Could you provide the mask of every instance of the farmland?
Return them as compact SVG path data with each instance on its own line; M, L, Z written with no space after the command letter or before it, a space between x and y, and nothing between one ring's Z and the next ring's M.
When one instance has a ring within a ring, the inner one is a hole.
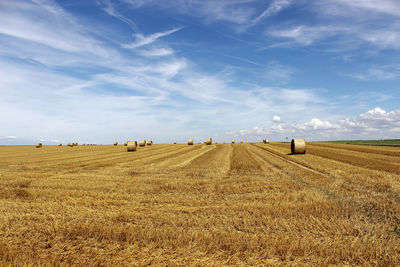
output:
M129 265L292 265L311 264L315 265L344 264L363 266L373 265L398 266L400 262L400 149L395 147L358 146L327 143L308 143L306 155L290 155L290 144L237 143L237 144L154 145L139 148L136 152L126 152L126 147L119 145L61 147L55 146L0 146L0 261L2 265L15 264L72 265L107 266L116 264Z

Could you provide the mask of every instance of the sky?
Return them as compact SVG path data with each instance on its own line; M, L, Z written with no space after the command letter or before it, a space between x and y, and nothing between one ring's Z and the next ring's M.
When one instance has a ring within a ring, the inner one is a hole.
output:
M158 143L185 142L189 137L202 142L208 136L219 142L232 140L259 141L263 139L278 141L294 138L305 138L310 141L325 140L400 138L400 0L205 0L67 0L0 0L0 144L64 143L75 141L82 143L109 143L145 139Z

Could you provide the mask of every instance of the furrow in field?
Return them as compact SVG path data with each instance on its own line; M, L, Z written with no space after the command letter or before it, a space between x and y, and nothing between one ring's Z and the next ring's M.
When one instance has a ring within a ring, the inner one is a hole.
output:
M191 168L202 168L219 170L224 169L229 169L230 163L230 159L232 151L232 147L231 146L223 145L216 145L216 149L209 151L190 162L190 164L186 167Z
M356 166L373 170L389 172L389 173L400 174L400 164L396 163L389 163L390 159L385 160L374 157L376 155L368 154L366 156L359 152L350 152L343 150L339 149L323 148L313 145L307 144L307 153L332 160L350 164ZM276 147L287 148L288 151L290 151L290 144L274 144L270 147ZM395 160L398 160L397 156ZM392 159L395 157L391 157Z
M107 157L100 159L96 158L92 160L88 160L82 163L77 163L76 167L83 167L90 168L103 167L120 164L126 162L134 162L139 161L145 159L145 161L149 161L164 157L168 155L172 155L178 151L187 150L187 147L179 146L181 147L173 147L167 146L169 147L164 147L156 151L148 149L149 150L143 151L139 150L135 152L121 152L120 155L111 158Z
M373 197L380 203L387 203L393 210L400 209L398 205L400 202L400 178L397 174L392 174L355 166L350 164L324 158L312 154L291 156L286 155L287 148L283 147L256 145L253 145L268 151L274 152L273 154L279 155L280 154L300 164L305 165L312 166L313 169L333 179L331 183L327 184L331 190L338 192L345 191L357 198L363 198L367 200Z
M358 184L354 183L345 184L342 179L337 180L326 174L301 167L293 162L289 162L275 153L269 153L261 147L253 144L251 151L264 160L266 164L270 164L278 170L284 173L300 186L310 187L322 193L332 200L336 200L343 205L350 206L356 212L361 212L375 222L385 221L389 224L400 223L400 217L398 216L399 206L398 202L388 201L386 195L380 195L365 188ZM340 186L336 186L339 181Z
M179 158L173 165L173 167L177 168L181 168L186 166L192 162L194 160L203 155L209 151L215 149L215 145L208 145L206 146L202 146L202 149L197 151L196 152L191 154L184 158Z
M312 145L316 145L322 147L327 147L331 148L348 150L366 153L385 155L389 156L400 157L400 148L396 147L373 146L370 146L366 147L361 145L341 144L318 143L317 143L312 143Z
M206 147L202 145L198 145L188 146L187 145L182 149L177 149L172 153L164 154L160 157L159 156L153 157L144 158L140 163L140 167L142 167L145 169L156 169L165 167L169 168L173 167L178 163L180 163L186 159L191 157L191 155L195 155L201 153ZM135 167L136 170L139 167Z
M259 163L249 152L245 147L243 144L232 144L233 150L231 156L229 173L231 174L242 173L249 173L256 172L261 170L261 167Z
M337 154L345 155L350 157L354 157L355 156L361 159L372 160L377 162L381 162L385 163L390 162L391 164L398 165L399 169L400 167L400 157L384 155L377 153L370 153L358 151L342 149L343 148L334 148L322 146L318 144L316 145L313 143L309 143L307 148L313 148Z
M49 154L36 151L27 152L23 157L23 159L26 164L39 165L50 165L54 162L56 166L57 163L66 161L70 160L72 161L77 160L81 161L87 158L93 158L93 155L110 155L120 153L120 150L111 149L93 150L85 150L70 148L74 150L67 148L64 149L57 152ZM21 157L10 156L7 160L2 161L2 165L9 165L16 164L21 161Z

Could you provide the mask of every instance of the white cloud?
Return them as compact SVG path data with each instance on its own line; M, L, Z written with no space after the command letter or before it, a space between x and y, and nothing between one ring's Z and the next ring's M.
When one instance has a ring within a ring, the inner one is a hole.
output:
M10 139L15 139L18 137L14 136L5 136L5 138Z
M270 136L276 140L283 140L285 136L294 137L305 137L311 140L356 139L368 138L369 139L394 138L398 137L400 133L400 110L386 111L378 107L356 116L358 117L341 119L333 122L315 118L302 123L283 123L269 127L256 126L249 130L243 129L237 132L231 131L232 136L238 133L248 138L258 140L263 137Z
M135 34L136 41L129 44L122 44L122 47L125 48L136 48L144 46L152 43L162 37L167 36L180 30L184 28L183 27L179 27L167 31L155 33L145 36L143 34L139 33Z
M279 116L275 115L276 116L273 116L272 120L275 122L280 122L281 118Z

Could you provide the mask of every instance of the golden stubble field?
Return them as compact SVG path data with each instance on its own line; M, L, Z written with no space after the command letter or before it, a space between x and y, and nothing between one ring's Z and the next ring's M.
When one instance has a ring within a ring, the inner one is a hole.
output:
M268 145L259 143L240 144L186 145L152 145L127 154L125 146L88 146L68 147L46 146L38 149L33 146L0 146L0 264L5 265L73 265L82 266L147 265L167 266L182 265L313 265L400 266L400 148L308 143L306 155L289 155L289 144L273 143Z

